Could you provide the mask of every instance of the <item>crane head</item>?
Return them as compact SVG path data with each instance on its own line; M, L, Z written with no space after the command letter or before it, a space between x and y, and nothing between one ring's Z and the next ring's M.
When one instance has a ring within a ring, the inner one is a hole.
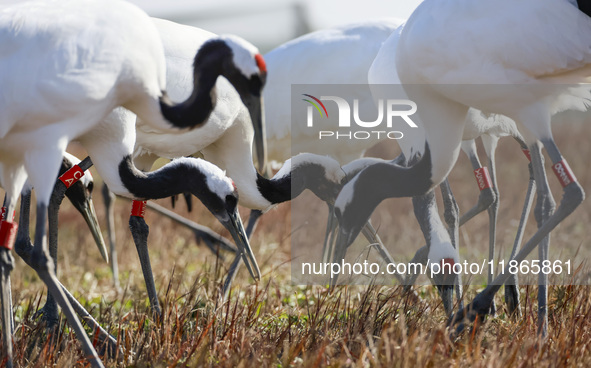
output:
M262 92L267 78L267 68L263 57L255 46L243 39L233 35L224 35L209 41L203 45L216 45L218 55L223 55L217 60L221 68L220 74L226 78L234 87L238 93L243 103L249 112L254 131L254 139L259 172L264 172L266 161L266 137L263 98Z

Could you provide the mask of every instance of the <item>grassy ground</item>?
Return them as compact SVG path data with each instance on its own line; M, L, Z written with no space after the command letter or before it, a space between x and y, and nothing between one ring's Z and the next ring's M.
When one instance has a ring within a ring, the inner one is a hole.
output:
M218 263L205 247L196 245L189 231L151 213L145 217L151 228L149 243L155 277L164 314L162 322L151 317L139 262L127 226L130 204L120 199L117 203L116 217L121 281L120 290L113 287L109 266L102 261L79 215L66 202L60 216L60 252L58 276L105 328L119 340L123 349L114 357L103 359L109 367L165 367L185 366L260 367L315 366L356 367L368 366L427 367L591 366L591 289L587 286L552 286L549 292L549 335L546 343L540 344L536 337L536 286L522 286L522 317L513 322L507 315L500 294L497 300L499 316L487 320L477 332L467 333L457 341L450 341L445 329L446 317L435 289L428 285L418 288L421 301L412 301L397 287L341 286L331 293L322 286L292 286L290 280L290 206L283 205L264 216L252 241L264 276L256 285L245 270L240 271L228 303L220 302L219 288L230 260ZM44 288L35 273L18 260L12 279L16 319L15 359L18 366L52 367L86 366L73 335L63 320L58 331L49 335L34 313L45 301ZM499 254L505 258L510 249L526 186L526 164L513 141L501 141L498 154L501 201L498 234ZM414 219L409 199L384 203L395 210L379 214L375 218L383 238L391 251L406 259L424 242ZM591 170L587 167L591 149L588 144L591 127L588 123L555 125L555 136L586 192L591 194ZM589 249L591 202L587 200L553 234L551 248L561 256L579 250L577 265L584 261ZM468 259L480 258L487 245L487 218L483 213L461 230L462 256ZM450 178L462 211L468 210L479 194L467 162L463 157ZM177 211L228 236L201 206L189 215L181 202ZM466 289L468 301L483 287L474 284ZM95 203L101 220L104 214L100 196L95 194ZM560 194L556 179L549 178L555 193ZM533 233L536 223L529 221L528 234Z

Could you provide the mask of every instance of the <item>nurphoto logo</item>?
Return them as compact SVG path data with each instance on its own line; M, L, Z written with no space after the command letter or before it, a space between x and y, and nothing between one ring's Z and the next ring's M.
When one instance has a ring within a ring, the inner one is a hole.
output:
M383 139L400 139L405 136L401 131L391 130L395 124L405 123L411 128L418 127L411 117L417 112L417 105L414 101L403 99L377 99L377 117L373 120L364 121L360 116L360 104L359 99L353 99L353 109L346 99L336 96L322 96L318 98L309 94L301 94L306 97L301 100L308 102L306 119L307 127L314 127L315 118L325 119L329 118L328 110L323 102L331 101L335 103L338 111L338 125L330 130L320 130L318 134L319 139L346 139L350 140ZM321 124L324 129L327 123L325 122Z

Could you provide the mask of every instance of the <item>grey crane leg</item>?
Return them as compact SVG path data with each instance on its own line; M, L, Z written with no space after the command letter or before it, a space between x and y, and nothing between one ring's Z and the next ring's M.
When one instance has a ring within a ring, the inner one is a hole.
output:
M147 246L147 240L149 233L149 228L145 221L142 217L130 216L129 225L140 260L150 302L153 311L156 315L161 316L161 310L158 299ZM195 223L153 202L147 201L146 206L153 210L186 227L193 231L197 239L203 240L208 247L214 254L223 259L219 254L220 249L235 253L236 257L232 264L236 270L238 264L237 259L241 259L241 253L227 240L207 227ZM230 276L234 278L236 271L234 271L234 275L229 275L225 282L229 285L231 282ZM227 293L226 288L223 293Z
M130 230L138 253L147 290L152 311L159 319L162 314L158 299L147 246L147 241L149 233L149 227L143 218L138 216L130 216L129 223Z
M75 332L82 346L86 358L93 367L104 367L90 341L84 329L75 314L73 309L65 295L54 273L54 266L47 247L45 229L46 219L48 210L47 205L42 203L37 206L37 218L34 247L28 252L28 258L24 260L35 269L39 276L47 286L49 291L54 297L62 309L71 327Z
M49 253L54 261L54 272L57 273L58 241L58 216L59 208L65 195L66 189L64 185L59 185L57 182L51 197L48 211L49 213L48 217L49 227L48 237L49 241ZM52 294L48 293L46 302L40 311L42 314L48 329L53 329L57 325L59 318L58 305ZM24 223L21 218L21 224L25 224Z
M573 175L571 179L564 183L563 192L563 197L560 204L556 210L542 225L517 254L513 259L518 263L522 262L533 249L562 221L578 207L585 197L584 191ZM450 327L454 327L454 334L460 333L465 327L467 321L472 322L477 318L485 318L490 308L490 304L493 299L495 294L500 288L510 278L509 265L507 265L500 275L496 277L492 284L487 286L483 291L479 293L471 303L465 308L459 311L449 319L448 323ZM554 165L558 165L564 160L553 139L542 141ZM534 166L534 173L536 182L540 185L543 179L540 176L539 170L544 168L540 159L541 155L532 154L532 162ZM541 320L542 327L539 330L543 337L545 320Z
M453 247L456 251L457 258L460 259L459 254L459 207L451 189L448 179L446 178L440 186L444 205L444 216ZM458 302L458 307L463 309L463 286L461 274L458 274L456 278L456 299Z
M7 236L0 240L4 246L0 246L0 298L2 309L2 324L4 353L6 357L6 366L12 368L13 366L13 347L12 338L14 330L14 323L12 311L12 299L10 287L10 273L14 267L14 259L9 248L12 246L10 236ZM9 220L14 209L14 204L8 202L6 197L4 203L6 211L6 220ZM4 227L8 224L3 224L4 220L0 221Z
M223 289L222 290L223 300L226 301L229 295L230 288L233 281L234 280L242 261L242 257L239 252L235 257L229 268L228 273L224 281Z
M29 226L30 212L31 192L21 194L21 207L19 220L22 226L18 229L17 238L15 245L15 251L24 259L26 263L32 267L29 263L33 246L29 237ZM107 343L109 351L113 356L117 345L117 340L105 331L100 325L82 306L60 282L59 284L68 299L74 310L94 331L98 331L97 336L100 340ZM58 312L56 299L49 293L44 310L51 299L55 305L56 321ZM47 311L43 310L45 319Z
M12 368L13 366L13 347L12 338L13 332L12 319L12 305L10 291L10 273L14 266L14 260L10 251L10 250L0 246L0 292L2 308L2 323L4 352L7 360L6 366Z
M246 234L248 237L250 239L258 223L258 221L263 214L263 212L259 210L251 210L250 216L249 219L246 230Z
M518 251L522 242L526 223L531 209L536 188L533 171L533 168L530 162L529 166L530 176L528 187L520 220L517 232L511 254L510 259L514 258ZM519 284L518 279L518 274L514 273L505 284L505 300L510 316L515 319L520 317L519 300L519 293L518 288Z
M234 253L238 253L237 248L229 241L214 231L207 227L196 223L165 208L152 201L147 201L146 206L152 210L184 226L193 232L197 241L203 241L211 252L222 259L224 259L219 252L221 250L228 251ZM124 199L128 200L130 199L124 198Z
M89 326L93 329L93 335L100 340L101 343L106 344L108 355L114 357L116 354L117 348L117 340L106 331L102 327L86 310L61 282L59 284L69 301L77 315ZM124 350L120 349L121 353Z
M109 243L110 249L111 264L111 268L113 276L113 282L116 289L120 288L119 272L118 265L118 260L116 246L115 224L114 211L114 204L116 197L109 189L107 185L103 183L102 191L103 201L105 206L105 210Z
M495 256L496 234L496 228L499 204L499 195L498 186L496 178L496 170L494 152L494 150L489 158L489 164L491 180L493 185L492 189L494 193L494 200L487 209L489 220L489 255L488 257L489 261L493 261ZM489 284L493 281L494 275L490 263L489 264L488 277L487 281ZM494 316L496 313L496 305L493 299L490 315Z
M9 310L13 311L12 310L12 303L11 282L10 275L11 269L5 277L5 281L7 286L8 292L8 299L7 299L10 303ZM5 196L3 205L3 209L7 212L4 215L6 220L12 221L13 219L12 217L15 211L9 212L8 208L7 197ZM14 317L12 313L10 313L10 319L11 333L14 333ZM11 252L9 252L11 258L13 257ZM0 222L3 220L0 218ZM12 258L12 259L14 263L14 258Z
M51 195L48 212L49 230L48 236L49 238L49 252L54 262L55 267L54 272L57 273L58 234L58 216L60 207L66 194L67 188L65 184L58 178ZM59 319L57 303L51 294L48 294L46 303L41 311L48 328L52 328L56 326ZM93 208L90 208L92 215L86 214L85 218L95 236L95 240L99 246L101 253L103 256L107 253L101 238L99 242L96 236L95 231L89 221L96 222L96 218L88 218L86 216L95 217ZM88 156L77 166L84 171L92 166L92 162ZM26 220L27 225L26 229L28 230L29 217Z
M496 170L494 156L494 151L495 143L490 154L489 161L490 173L492 187L482 188L479 182L480 192L477 204L465 213L460 219L459 226L461 226L478 214L486 210L488 211L489 221L489 254L488 259L493 261L495 250L496 228L496 221L499 203L498 200L498 192L495 172ZM484 169L481 164L477 154L475 142L473 141L462 143L462 148L468 156L475 171ZM490 284L494 277L489 263L487 282ZM491 315L496 315L496 307L494 300L491 305Z
M461 217L459 222L459 226L461 226L478 214L482 212L488 208L495 200L495 194L493 188L487 188L482 190L481 189L479 196L477 204L469 210ZM469 144L461 144L464 151L468 156L471 162L472 166L474 170L480 169L482 168L481 164L477 155L475 143L473 141Z
M544 159L541 152L541 148L535 149L533 148L529 150L532 156L534 173L537 185L537 197L538 197L534 211L535 218L539 229L547 221L555 210L556 204L552 195L547 179L544 166ZM547 336L548 323L547 310L547 295L548 275L541 271L538 276L538 333L543 337ZM550 233L538 244L538 259L541 265L548 259L550 238ZM559 162L561 159L558 152ZM549 155L551 150L548 150ZM536 160L533 159L536 155Z

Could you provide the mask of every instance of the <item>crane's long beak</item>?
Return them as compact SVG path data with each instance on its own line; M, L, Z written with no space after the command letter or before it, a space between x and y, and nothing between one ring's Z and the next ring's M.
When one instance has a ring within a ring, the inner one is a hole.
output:
M249 111L254 131L254 140L258 165L258 169L260 173L264 173L267 158L265 121L264 116L264 104L262 96L247 95L242 97L243 102Z
M345 257L347 249L352 243L355 239L359 231L355 232L354 231L348 232L344 231L341 226L339 228L336 243L333 253L333 264L341 264ZM338 280L338 275L335 275L335 277L331 278L330 283L331 287L336 285Z
M92 199L88 198L78 209L82 215L86 222L90 230L101 255L106 262L109 263L109 259L107 250L100 228L94 206Z
M454 285L436 285L437 288L440 294L445 311L448 317L452 316L453 310L453 295Z
M326 229L322 255L322 262L327 264L330 260L333 250L333 245L335 241L335 235L338 223L334 214L334 206L328 203L328 216Z
M251 248L244 228L236 208L233 213L228 213L230 219L221 223L228 229L238 248L241 253L244 262L251 276L258 282L261 278L261 274L253 252Z

